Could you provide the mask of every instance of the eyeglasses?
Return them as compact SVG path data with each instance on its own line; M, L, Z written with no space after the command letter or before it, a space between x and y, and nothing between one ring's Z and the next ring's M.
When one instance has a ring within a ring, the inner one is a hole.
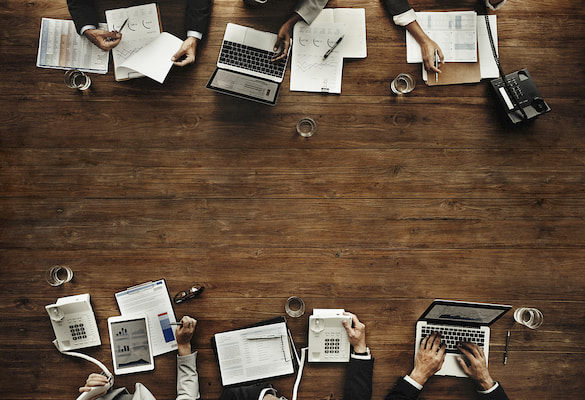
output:
M198 285L194 285L185 291L182 291L176 294L174 298L174 302L177 304L183 303L181 302L197 297L203 292L204 288L204 286Z

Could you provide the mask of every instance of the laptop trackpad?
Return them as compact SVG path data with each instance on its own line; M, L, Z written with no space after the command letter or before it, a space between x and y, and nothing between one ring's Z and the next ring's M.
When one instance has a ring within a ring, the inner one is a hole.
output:
M243 44L253 47L268 51L272 51L277 37L273 34L268 32L264 32L253 29L247 29L244 37Z

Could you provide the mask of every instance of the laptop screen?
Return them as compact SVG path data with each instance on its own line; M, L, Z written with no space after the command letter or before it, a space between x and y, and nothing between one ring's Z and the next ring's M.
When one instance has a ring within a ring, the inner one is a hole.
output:
M435 300L422 316L421 319L450 323L481 325L490 325L498 319L509 310L512 306L495 304L479 303L463 302L443 300Z

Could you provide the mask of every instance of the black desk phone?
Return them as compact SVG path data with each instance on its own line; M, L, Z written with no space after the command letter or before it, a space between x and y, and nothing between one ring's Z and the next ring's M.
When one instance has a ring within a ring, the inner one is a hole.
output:
M485 22L494 59L499 71L500 77L495 79L491 80L491 85L495 92L497 98L509 121L514 124L525 122L536 118L540 115L552 110L544 100L531 76L526 69L524 69L505 75L501 66L492 34L489 20L486 8Z
M549 112L551 109L544 100L532 78L526 68L512 73L505 76L508 85L505 84L503 78L499 78L491 80L491 85L499 102L510 121L514 124L533 119L542 114Z

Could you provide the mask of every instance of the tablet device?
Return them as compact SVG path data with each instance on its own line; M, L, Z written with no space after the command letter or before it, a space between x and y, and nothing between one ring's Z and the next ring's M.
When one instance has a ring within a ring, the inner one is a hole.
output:
M126 374L152 370L154 369L154 361L150 341L147 317L144 315L136 315L132 316L120 316L108 318L108 328L110 339L114 371L116 375Z

